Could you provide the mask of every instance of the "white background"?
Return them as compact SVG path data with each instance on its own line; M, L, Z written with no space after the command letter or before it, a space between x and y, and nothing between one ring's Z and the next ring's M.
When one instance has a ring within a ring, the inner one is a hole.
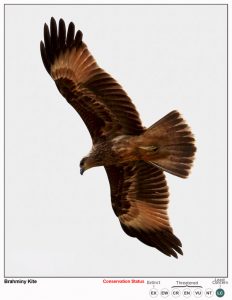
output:
M226 6L6 6L6 117L6 193L5 228L6 245L5 259L7 276L198 276L226 276L226 233L226 112ZM84 39L99 65L119 81L132 99L138 110L145 126L149 126L171 110L178 109L188 121L196 137L198 151L191 176L186 181L167 174L170 191L170 203L169 214L174 233L182 240L184 255L177 260L170 258L124 234L111 208L108 182L103 168L97 168L87 171L83 177L79 175L79 161L91 148L91 139L85 126L76 112L61 96L44 68L40 57L39 48L44 22L49 22L51 16L64 18L66 22L72 21L83 31Z

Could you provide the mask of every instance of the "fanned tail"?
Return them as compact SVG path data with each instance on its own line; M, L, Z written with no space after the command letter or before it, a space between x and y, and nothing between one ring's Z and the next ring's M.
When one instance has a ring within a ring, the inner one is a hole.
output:
M142 136L143 144L138 147L142 159L149 162L178 177L185 178L189 175L192 164L194 159L194 155L196 151L195 140L190 128L184 120L178 111L174 110L165 116L146 130L146 131Z

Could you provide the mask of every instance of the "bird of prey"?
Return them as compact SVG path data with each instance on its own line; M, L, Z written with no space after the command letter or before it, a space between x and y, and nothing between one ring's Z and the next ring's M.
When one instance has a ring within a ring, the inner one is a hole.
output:
M138 113L134 105L122 86L99 66L82 40L82 33L79 29L76 33L74 23L70 23L67 30L64 20L60 18L58 26L53 16L50 21L50 29L45 22L44 29L44 42L40 42L40 47L43 63L47 71L54 81L59 91L68 102L77 111L89 130L93 144L90 153L80 161L80 173L83 174L87 169L98 166L104 166L110 185L113 211L119 219L122 229L130 236L138 239L145 244L155 248L168 256L178 257L176 253L183 254L181 241L174 234L167 213L169 198L168 186L165 178L164 171L185 179L189 174L193 161L196 148L194 144L195 141L190 129L178 111L174 110L148 128L143 127Z

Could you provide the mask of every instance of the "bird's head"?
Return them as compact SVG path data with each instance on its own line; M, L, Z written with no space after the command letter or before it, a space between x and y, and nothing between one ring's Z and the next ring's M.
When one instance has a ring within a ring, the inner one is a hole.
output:
M98 166L97 160L96 162L94 158L95 157L89 156L85 156L87 157L83 157L80 162L80 174L83 175L83 174L86 170L91 168L94 167Z
M88 160L89 160L87 156L85 157L83 157L80 162L80 173L82 176L84 172L91 167L89 164Z
M88 169L90 169L90 168L104 165L103 160L103 158L102 151L99 151L99 146L97 147L92 147L92 148L89 154L81 159L80 164L80 173L82 176L84 172Z

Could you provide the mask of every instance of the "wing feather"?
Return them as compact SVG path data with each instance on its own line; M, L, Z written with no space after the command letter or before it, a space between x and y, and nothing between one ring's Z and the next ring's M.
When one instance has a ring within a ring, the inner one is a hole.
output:
M124 231L129 235L137 238L145 244L156 248L163 253L169 256L173 256L177 258L177 253L182 255L181 244L180 240L175 236L169 222L169 218L167 214L168 202L169 202L168 198L169 196L167 184L162 170L155 166L153 166L142 161L132 163L118 166L111 166L105 167L108 177L110 183L111 191L112 206L115 213L118 217Z
M48 72L54 80L59 90L62 94L81 116L89 130L94 142L103 137L107 136L113 137L119 134L138 135L144 131L140 120L139 115L129 97L118 83L112 77L99 67L87 47L82 41L82 32L78 30L75 36L75 26L71 21L66 34L66 26L64 21L60 18L58 28L54 18L51 18L50 25L50 32L46 23L44 26L44 44L42 41L40 46L42 59L45 67ZM107 114L108 123L104 121Z
M58 47L58 34L57 25L54 18L51 18L50 24L51 38L51 44L53 49L53 53L54 51L56 54Z
M58 40L59 46L57 55L58 54L60 53L60 50L62 50L65 48L66 32L66 27L65 23L63 19L61 19L59 21L59 25ZM51 19L54 19L53 23L56 20L53 18Z
M67 37L67 47L69 48L73 45L75 32L75 26L71 21L68 28Z

